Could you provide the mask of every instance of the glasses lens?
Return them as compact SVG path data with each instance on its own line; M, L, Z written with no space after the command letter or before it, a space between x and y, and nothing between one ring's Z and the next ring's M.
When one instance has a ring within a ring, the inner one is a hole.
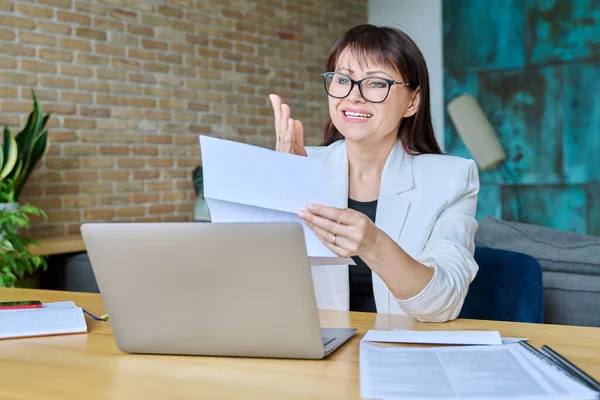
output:
M364 80L361 84L362 93L365 100L372 102L380 102L384 100L387 95L389 90L389 86L388 82L380 78L369 78Z
M325 82L326 89L329 95L333 97L343 98L347 96L350 92L352 85L350 78L342 74L336 73L326 75Z

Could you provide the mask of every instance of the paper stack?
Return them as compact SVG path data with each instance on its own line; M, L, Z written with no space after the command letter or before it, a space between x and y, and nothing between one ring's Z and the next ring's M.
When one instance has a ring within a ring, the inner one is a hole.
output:
M459 338L461 332L440 332L392 331L386 334L380 332L369 332L360 343L360 384L361 398L376 399L518 399L523 400L546 399L597 399L598 393L577 380L543 356L534 348L524 343L498 344L499 333L487 332L464 332L463 339ZM419 343L487 343L483 345L424 348L391 347L374 344L375 341Z

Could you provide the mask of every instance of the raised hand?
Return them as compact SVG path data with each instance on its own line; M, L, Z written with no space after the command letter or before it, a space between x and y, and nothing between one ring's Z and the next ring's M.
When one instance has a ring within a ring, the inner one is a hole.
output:
M303 136L303 127L301 121L290 119L290 108L287 104L283 104L281 98L274 94L269 95L274 112L276 137L276 150L282 152L305 156L307 155L304 145Z

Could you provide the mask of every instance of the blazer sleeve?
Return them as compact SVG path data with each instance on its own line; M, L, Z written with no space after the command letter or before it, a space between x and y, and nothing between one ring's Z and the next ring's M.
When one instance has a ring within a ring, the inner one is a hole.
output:
M403 311L421 321L430 322L443 322L457 318L460 312L470 284L479 270L473 256L475 247L474 239L478 224L475 217L479 187L479 180L477 166L473 160L468 160L468 166L465 170L465 183L463 188L459 187L433 225L432 231L423 251L414 257L417 261L434 269L433 277L427 286L418 294L406 300L396 299Z

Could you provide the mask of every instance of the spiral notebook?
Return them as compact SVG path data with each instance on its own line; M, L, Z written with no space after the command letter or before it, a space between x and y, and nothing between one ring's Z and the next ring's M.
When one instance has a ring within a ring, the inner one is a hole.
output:
M87 326L82 308L78 307L73 302L54 303L44 304L42 308L11 310L6 310L0 311L0 339L9 339L40 336L61 335L68 334L87 333Z

